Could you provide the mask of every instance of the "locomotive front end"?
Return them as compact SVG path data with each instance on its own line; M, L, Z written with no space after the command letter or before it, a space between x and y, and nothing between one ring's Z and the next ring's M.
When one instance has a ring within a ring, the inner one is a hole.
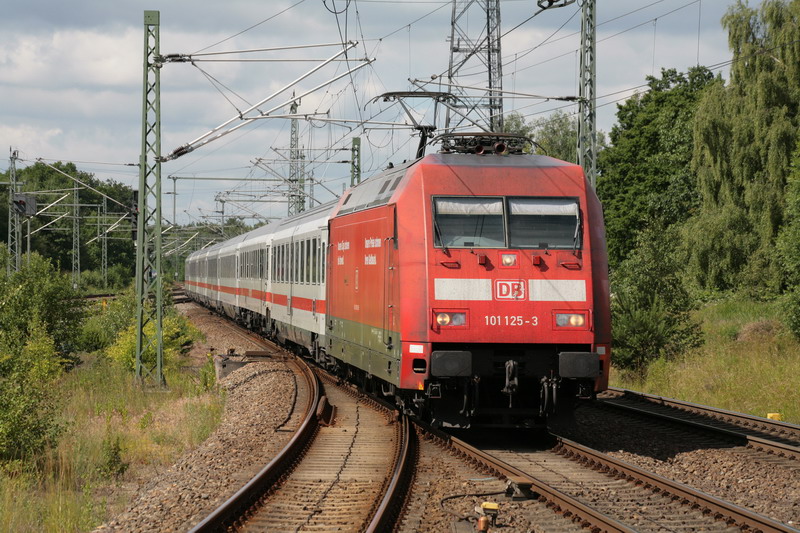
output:
M425 276L427 291L424 342L409 344L417 353L417 368L426 365L425 398L434 423L447 427L490 426L538 426L555 414L570 413L577 400L589 398L606 387L610 354L610 332L607 269L601 208L579 167L542 156L519 155L513 156L443 154L422 169L425 194Z

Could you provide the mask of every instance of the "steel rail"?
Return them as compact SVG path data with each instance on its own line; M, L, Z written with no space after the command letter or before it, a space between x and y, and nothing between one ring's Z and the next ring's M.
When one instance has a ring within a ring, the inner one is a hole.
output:
M696 490L677 482L665 478L566 439L556 436L558 443L556 447L566 456L600 468L612 475L616 475L634 482L642 482L645 487L653 489L666 496L672 496L709 513L717 518L754 532L769 533L783 533L800 531L789 526L749 510Z
M319 426L317 413L321 398L321 387L317 377L306 364L296 357L293 361L298 362L309 385L310 401L301 426L284 448L257 474L233 495L193 528L189 533L203 533L213 531L223 531L240 520L247 512L266 492L292 469L297 460L305 451L315 435Z
M768 431L794 433L800 440L800 425L770 419L748 414L703 405L681 400L614 387L609 387L607 391L624 396L632 396L638 399L646 400L659 405L703 413L711 416L739 422L745 426L758 426Z
M408 416L402 415L401 420L401 437L396 456L395 465L388 487L373 517L366 530L367 533L374 533L392 530L401 512L409 491L411 481L413 477L415 468L416 442L416 434L412 429Z
M540 499L552 505L558 512L596 533L637 533L637 531L591 507L584 504L579 500L550 486L543 481L460 440L415 420L418 427L425 433L437 440L444 446L452 447L457 453L470 459L475 462L486 466L502 479L507 480L510 485L529 487L531 491L538 495Z
M776 433L796 433L800 438L800 427L786 423L701 405L622 389L608 389L615 393L620 393L628 397L632 396L642 401L679 410L686 413L703 415L711 417L717 422L721 421L732 425L741 427L742 431L718 427L714 425L654 411L645 408L615 402L614 399L600 399L601 404L616 409L640 414L644 416L657 418L671 422L716 433L739 440L745 440L750 447L785 457L800 460L800 447L771 439L748 434L747 431L761 431L747 427L757 422L764 430ZM728 420L720 420L719 417L724 417ZM739 424L735 421L744 421Z

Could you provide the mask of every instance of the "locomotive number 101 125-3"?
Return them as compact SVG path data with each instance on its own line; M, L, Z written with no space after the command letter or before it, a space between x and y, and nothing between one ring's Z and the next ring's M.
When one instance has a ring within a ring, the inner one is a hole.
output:
M528 325L533 326L538 326L538 316L508 315L485 315L484 318L486 326L524 326Z

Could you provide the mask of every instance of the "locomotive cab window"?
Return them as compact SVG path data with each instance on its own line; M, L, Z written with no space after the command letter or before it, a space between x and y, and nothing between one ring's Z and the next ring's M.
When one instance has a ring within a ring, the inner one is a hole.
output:
M569 198L508 198L509 211L508 223L509 235L509 247L514 248L561 249L572 249L580 247L580 222L579 209L576 200Z
M445 247L488 248L505 247L504 225L503 218L503 202L500 198L460 197L448 197L444 198L434 198L434 232L436 245Z
M581 247L581 231L579 206L576 198L509 197L434 197L433 202L433 229L435 246L447 248L488 248L577 249Z

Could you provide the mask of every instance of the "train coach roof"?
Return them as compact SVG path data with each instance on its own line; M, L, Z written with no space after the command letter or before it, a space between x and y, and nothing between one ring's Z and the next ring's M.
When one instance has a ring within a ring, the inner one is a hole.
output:
M369 208L387 204L406 172L408 168L419 162L419 160L413 160L385 170L365 180L345 193L345 199L338 212L339 216Z
M297 226L305 222L319 218L327 220L327 216L339 200L333 200L293 216L275 221L249 231L245 233L231 238L225 241L187 255L187 259L203 254L216 252L222 249L254 239L258 237L272 234L288 226Z

